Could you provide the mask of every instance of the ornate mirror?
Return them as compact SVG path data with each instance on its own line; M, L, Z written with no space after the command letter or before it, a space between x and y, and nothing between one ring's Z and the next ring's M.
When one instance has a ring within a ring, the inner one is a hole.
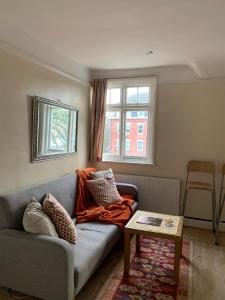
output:
M64 104L59 101L54 101L39 97L35 96L33 100L33 116L32 139L32 162L63 157L69 155L74 155L77 151L77 147L78 111L76 108L66 104Z

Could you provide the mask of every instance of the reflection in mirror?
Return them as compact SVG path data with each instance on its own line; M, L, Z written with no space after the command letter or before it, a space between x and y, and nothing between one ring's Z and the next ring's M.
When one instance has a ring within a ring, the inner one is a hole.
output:
M67 105L57 102L38 97L35 97L34 101L33 112L33 138L32 153L33 161L43 160L58 157L64 156L70 154L76 153L77 143L77 123L78 113L77 109Z

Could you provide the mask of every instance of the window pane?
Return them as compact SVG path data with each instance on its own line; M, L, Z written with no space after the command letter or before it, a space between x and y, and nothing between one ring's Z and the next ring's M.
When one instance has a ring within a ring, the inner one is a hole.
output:
M125 156L134 157L146 157L147 155L147 144L148 128L147 124L148 120L148 111L128 111L126 112L125 121L125 126L126 130L125 135ZM127 127L131 127L130 128L129 134L127 131ZM128 145L129 142L129 146Z
M119 144L120 138L120 112L118 111L107 111L105 117L105 124L104 135L103 150L103 154L106 155L118 155L120 151L120 142Z
M119 104L120 102L120 89L118 88L114 88L112 89L111 90L111 104Z
M148 103L149 101L149 88L148 86L146 87L139 87L138 90L138 103Z
M120 88L109 88L107 89L106 102L108 104L119 104L120 102L121 92Z
M106 103L109 104L110 104L110 89L107 89L106 99Z
M68 141L69 121L69 110L67 110L63 108L59 109L58 107L51 107L50 116L50 120L49 141L49 151L54 152L60 151L61 152L66 152L68 147Z
M137 103L137 87L128 87L127 90L126 98L126 102L130 104L134 104Z

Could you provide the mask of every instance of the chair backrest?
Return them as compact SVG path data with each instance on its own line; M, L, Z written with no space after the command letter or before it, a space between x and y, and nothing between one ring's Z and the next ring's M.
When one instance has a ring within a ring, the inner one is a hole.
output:
M214 174L215 172L215 167L213 163L209 161L195 161L193 160L188 162L187 169L188 172L196 172L207 173Z

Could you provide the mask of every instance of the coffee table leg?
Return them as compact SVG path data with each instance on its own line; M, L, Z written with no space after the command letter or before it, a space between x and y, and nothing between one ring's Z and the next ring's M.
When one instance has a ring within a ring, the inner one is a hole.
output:
M138 234L136 234L136 252L140 252L140 235Z
M180 239L175 242L175 249L174 266L174 278L176 282L177 284L179 280L179 278L180 261L180 260L182 248L182 239Z
M180 259L182 257L182 253L183 245L183 238L181 236L181 240L180 253Z
M127 230L125 228L124 235L124 274L125 276L129 275L130 261L130 236L129 232L125 231Z

